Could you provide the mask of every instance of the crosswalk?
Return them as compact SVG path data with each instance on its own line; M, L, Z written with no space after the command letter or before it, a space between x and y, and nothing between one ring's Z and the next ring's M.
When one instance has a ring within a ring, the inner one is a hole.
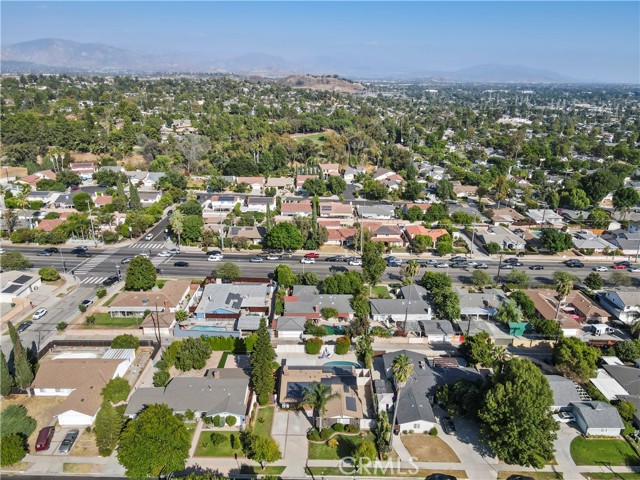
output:
M74 269L74 275L85 275L89 273L98 265L105 261L108 257L112 256L109 253L104 255L94 256L84 263Z
M90 277L86 277L80 281L80 284L85 284L83 285L92 284L102 284L109 276L98 277L92 276Z
M128 247L133 249L152 250L162 249L166 248L165 243L163 242L138 242Z

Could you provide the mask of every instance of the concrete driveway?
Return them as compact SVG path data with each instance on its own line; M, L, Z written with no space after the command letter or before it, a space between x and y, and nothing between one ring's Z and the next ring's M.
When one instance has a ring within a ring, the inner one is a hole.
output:
M308 442L306 437L306 433L311 426L309 421L303 412L299 411L275 411L271 434L280 446L284 461L287 465L287 475L304 474L304 468L308 453Z

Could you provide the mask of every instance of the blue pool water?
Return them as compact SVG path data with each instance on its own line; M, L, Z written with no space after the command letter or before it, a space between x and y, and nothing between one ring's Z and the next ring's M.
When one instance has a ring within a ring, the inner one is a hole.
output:
M330 361L325 363L324 362L323 366L330 366L345 367L349 367L353 366L357 368L362 368L362 367L359 363L355 362L345 361Z
M345 326L324 326L324 327L329 335L338 335L343 334L345 330Z
M223 327L209 326L195 326L190 329L191 330L197 331L212 332L222 332L227 330Z

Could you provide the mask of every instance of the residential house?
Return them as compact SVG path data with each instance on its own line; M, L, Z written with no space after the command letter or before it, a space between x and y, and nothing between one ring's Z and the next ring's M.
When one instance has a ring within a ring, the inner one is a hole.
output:
M63 402L57 405L53 412L60 426L89 426L93 423L102 403L101 391L110 379L123 376L135 358L135 349L108 349L101 358L96 358L94 352L64 352L55 356L48 355L40 360L38 369L31 387L35 396L55 396L66 397Z
M410 330L416 333L421 337L426 339L430 344L437 343L451 343L455 340L459 340L459 336L456 332L451 322L446 320L421 320L417 322L417 328L410 325Z
M571 403L590 399L584 390L573 381L560 375L544 375L548 382L553 394L553 404L550 408L552 412L568 411L572 410Z
M510 227L513 223L525 221L525 217L515 210L515 209L508 207L501 208L495 209L491 211L490 220L495 224L502 224Z
M419 208L422 212L422 214L425 214L431 206L431 203L425 203L404 203L401 207L404 213L407 213L411 208L415 207Z
M372 175L373 179L379 182L383 182L382 181L395 176L396 175L398 175L394 171L384 168L378 168Z
M244 209L245 211L265 213L266 215L268 208L271 213L275 210L276 206L276 201L275 197L249 196L246 200L246 206Z
M321 202L319 206L320 212L320 217L339 218L351 218L353 215L353 207L348 204L344 204L340 202Z
M174 312L184 307L191 290L191 284L190 280L169 280L161 289L144 292L137 292L131 291L119 293L109 306L109 312L112 317L120 317L141 316L147 311Z
M290 202L282 203L280 209L281 215L289 217L296 216L302 216L307 217L312 215L312 203L309 199L296 202Z
M198 320L227 320L233 323L243 315L251 313L269 318L273 289L273 285L266 283L249 284L209 283L196 293L193 304L197 302L197 306L191 305L190 310Z
M401 247L407 245L403 236L402 231L398 225L384 224L373 229L371 241L384 243L387 248L392 247Z
M278 392L278 400L282 408L288 408L301 405L305 394L315 384L319 383L327 386L336 396L327 402L323 417L325 424L316 426L320 428L338 423L360 425L360 420L369 417L366 402L366 389L364 381L370 382L370 378L360 376L357 372L355 367L307 366L300 366L284 365L281 370ZM311 410L309 406L303 408Z
M304 332L304 325L307 318L294 316L282 316L278 318L275 330L277 338L301 338L301 336Z
M318 165L321 171L323 176L326 178L329 176L340 176L340 165L337 163L321 163Z
M50 232L64 223L66 219L60 218L55 219L44 219L39 222L35 228L35 229L47 232Z
M295 186L298 191L302 190L305 182L307 179L314 178L319 178L319 176L317 175L296 175L295 182Z
M370 299L371 313L371 317L373 321L381 322L390 327L390 322L405 324L403 322L414 323L423 320L431 320L432 316L432 309L429 302L427 290L423 287L413 284L400 288L399 298L395 299Z
M54 207L59 209L66 208L74 208L74 205L72 199L76 192L73 192L69 194L61 194L56 197L54 201Z
M395 218L395 209L393 205L388 205L380 204L378 205L359 205L356 207L357 213L357 217L365 219L390 219Z
M71 163L68 168L73 172L79 175L81 179L86 180L91 180L95 171L95 165L92 163L85 162L87 163Z
M577 232L573 233L573 242L575 247L582 250L592 250L599 253L603 252L604 250L611 251L616 251L616 246L597 235L596 235L589 231L582 230Z
M471 292L462 288L456 288L455 290L458 295L459 299L461 314L461 319L466 321L473 320L490 320L502 303L508 299L506 293L501 289L495 289L487 288L479 292Z
M632 325L640 320L640 292L636 290L607 290L599 295L599 299L604 309L606 310L621 322L627 325Z
M608 403L597 401L584 401L582 402L572 402L571 404L577 425L584 435L589 436L599 436L618 437L625 427L623 422L616 408Z
M43 207L47 207L56 201L57 197L61 195L61 192L47 191L41 191L33 190L27 195L26 199L31 202L42 202Z
M139 191L138 193L140 200L141 205L144 207L150 206L157 202L161 200L162 192L160 191Z
M55 180L57 177L56 173L51 170L41 170L43 171L36 172L30 175L22 177L15 182L25 184L29 184L34 191L37 187L37 183L41 180L46 179L51 180Z
M431 238L434 244L441 236L449 234L446 229L439 229L427 228L422 225L408 224L410 225L405 225L404 229L405 237L407 238L408 242L412 242L417 236L426 236Z
M538 225L545 226L551 226L555 227L560 228L565 224L563 217L555 212L554 210L548 209L529 209L526 213L531 220Z
M453 187L453 191L457 198L461 198L476 197L478 188L477 186L463 185L459 182L455 182Z
M343 227L339 228L327 228L328 238L326 245L346 246L350 246L354 244L355 237L359 232L358 228L352 227Z
M159 311L151 310L141 323L140 326L145 336L152 336L154 337L158 335L165 336L170 336L176 323L175 312L167 311Z
M610 232L602 235L602 238L606 240L615 246L615 249L621 250L624 255L637 255L640 251L640 232L635 232L620 230Z
M249 244L257 245L261 244L263 239L266 234L266 228L254 226L252 227L247 227L231 226L226 236L231 239L232 243L237 242L242 242L246 241Z
M362 166L358 166L354 167L346 166L343 176L344 179L347 184L351 184L355 182L355 178L360 174L366 173L366 169Z
M131 183L139 187L146 189L150 189L154 188L158 181L167 174L164 172L152 172L137 170L133 171L125 171L124 173L128 178Z
M508 229L497 224L496 226L491 226L486 230L478 230L476 234L477 238L486 246L490 243L496 243L504 250L524 250L526 247L526 241L520 236Z
M353 318L354 312L351 303L352 295L342 294L320 294L315 286L307 286L295 285L293 289L292 295L285 297L284 312L285 316L292 316L303 317L307 319L318 319L322 318L321 309L329 307L338 310L338 318L347 320Z
M194 412L197 419L203 416L212 418L219 415L225 422L228 417L235 417L237 427L242 428L247 425L252 405L249 386L250 378L243 369L216 369L207 371L204 377L180 376L174 378L164 387L157 387L139 388L130 396L125 413L126 417L133 418L148 405L165 404L176 413L184 415L188 411Z
M100 207L111 204L114 198L110 195L98 195L93 198L93 202L96 207Z
M217 195L213 195L210 200L208 207L216 211L230 211L234 209L235 205L243 203L243 198L236 195L230 194L221 194Z
M238 185L243 183L249 185L253 191L260 191L264 187L266 182L264 177L259 177L253 176L255 177L237 177L236 182Z
M29 273L18 271L8 271L2 273L0 293L0 303L5 303L9 304L14 303L14 298L25 298L40 288L41 284L41 279L39 275L34 275Z
M277 190L292 189L294 188L294 179L290 177L271 177L267 178L265 186L267 188L276 188Z

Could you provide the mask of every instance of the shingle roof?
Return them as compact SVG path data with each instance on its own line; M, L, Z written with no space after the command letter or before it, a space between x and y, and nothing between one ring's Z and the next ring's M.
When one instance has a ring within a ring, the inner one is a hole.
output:
M243 309L247 309L250 307L268 307L270 303L270 288L269 284L220 284L212 283L205 286L201 300L195 310L196 313L204 314L209 313L238 313Z
M551 389L553 393L554 405L563 407L567 406L572 402L579 402L581 399L578 393L574 382L566 378L559 375L545 375L545 377L548 381Z
M591 402L572 402L571 405L574 409L574 413L582 417L587 428L603 428L607 429L614 428L624 429L624 424L616 408L606 402L593 401Z
M297 317L283 316L278 319L276 329L278 331L304 331L304 324L306 320L304 317Z

